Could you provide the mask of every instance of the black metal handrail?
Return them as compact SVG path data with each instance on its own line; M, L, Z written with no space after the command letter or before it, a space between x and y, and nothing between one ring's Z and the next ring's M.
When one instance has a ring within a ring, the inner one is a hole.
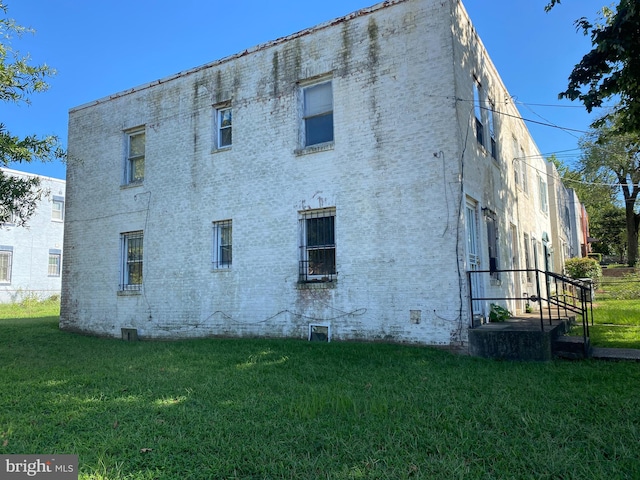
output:
M581 315L585 345L589 336L589 316L593 326L593 287L590 280L575 279L551 272L534 269L494 269L492 270L477 270L467 271L467 276L469 292L469 304L472 318L470 324L470 328L474 328L473 315L473 306L476 301L498 301L521 300L538 304L541 330L544 331L545 310L551 326L552 322L554 309L559 319L562 315L567 316L569 312ZM473 275L479 275L486 274L493 275L497 273L526 273L528 277L535 275L535 294L517 297L516 296L496 297L475 296L473 289ZM550 288L553 283L554 289ZM544 278L544 283L540 282Z

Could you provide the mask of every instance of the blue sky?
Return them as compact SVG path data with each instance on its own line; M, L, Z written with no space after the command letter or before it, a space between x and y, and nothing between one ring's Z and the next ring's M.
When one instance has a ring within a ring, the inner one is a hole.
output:
M37 33L14 40L13 47L23 54L29 53L34 64L46 63L57 70L49 91L32 96L32 106L0 104L0 119L14 136L56 134L66 146L68 110L72 107L207 63L375 4L375 0L237 0L231 2L196 0L173 2L157 0L6 0L8 15L22 25L34 28ZM573 67L590 48L590 40L575 30L574 21L583 16L593 20L606 1L600 0L565 0L549 13L544 13L545 0L465 0L464 4L509 92L515 99L523 117L557 127L528 123L529 128L543 155L558 152L558 156L569 163L578 156L577 145L581 133L566 129L585 131L596 117L587 114L580 103L557 99L557 93L566 88L566 80ZM11 168L59 178L65 178L65 167L61 163L15 165Z

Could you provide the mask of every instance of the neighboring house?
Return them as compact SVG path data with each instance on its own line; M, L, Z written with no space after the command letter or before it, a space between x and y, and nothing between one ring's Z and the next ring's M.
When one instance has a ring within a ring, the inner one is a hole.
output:
M42 299L60 295L65 206L65 181L2 168L4 175L20 177L38 177L43 194L36 210L25 226L19 226L13 222L4 223L0 227L0 302L16 302L27 298L36 297Z
M549 200L549 166L537 148L461 4L458 0L392 0L200 67L74 108L70 110L67 219L60 328L115 337L132 328L142 338L180 338L214 336L253 336L397 341L447 345L463 345L473 316L488 316L488 301L470 303L467 270L563 268L550 260L550 251L562 245L556 203ZM532 275L496 273L471 277L475 296L525 296L535 292ZM515 313L525 308L521 299L507 304Z

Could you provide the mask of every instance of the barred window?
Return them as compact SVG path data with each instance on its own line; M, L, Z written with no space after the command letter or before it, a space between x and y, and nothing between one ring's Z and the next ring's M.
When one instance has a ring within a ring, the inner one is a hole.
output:
M121 235L122 253L122 267L121 290L140 290L143 282L143 231L125 233Z
M60 276L61 266L61 251L56 249L56 250L49 250L48 271L48 276L56 277Z
M300 281L333 281L337 275L336 266L335 218L335 208L328 208L301 212L300 219Z
M214 269L226 269L231 268L232 262L232 220L226 220L213 222L213 251L212 260Z
M0 283L11 283L12 265L13 247L0 247Z

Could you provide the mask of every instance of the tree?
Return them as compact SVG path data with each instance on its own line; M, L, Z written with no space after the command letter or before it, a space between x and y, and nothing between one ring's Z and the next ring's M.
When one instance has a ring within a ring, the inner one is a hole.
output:
M0 20L0 100L5 102L30 104L30 95L48 90L47 78L55 74L54 70L45 64L37 66L31 65L29 56L22 56L12 48L12 39L21 37L25 33L33 33L33 30L16 24L14 20L7 17L7 6L0 0L0 12L3 16ZM35 178L17 178L0 172L0 224L12 220L23 226L35 210L37 203L45 192L39 188L39 180ZM0 164L5 167L14 162L49 161L55 159L64 159L65 155L57 137L51 136L40 138L34 134L21 138L10 133L5 124L0 122Z
M638 234L640 223L640 216L637 212L637 202L640 191L640 134L627 133L622 135L616 124L617 117L609 117L601 126L591 131L581 142L583 154L580 160L581 171L601 179L615 179L611 184L616 186L622 196L625 219L628 264L633 267L638 259Z
M606 99L616 99L618 103L614 111L593 126L599 126L613 115L617 117L616 127L623 133L640 133L640 2L636 0L621 0L615 10L606 7L602 9L602 23L591 23L584 17L575 22L577 29L582 31L586 36L590 36L593 47L574 68L569 77L567 89L559 94L559 98L579 99L590 113L595 107L600 107ZM551 0L544 10L550 11L561 0Z
M580 202L585 205L589 218L589 224L590 236L596 239L592 246L595 252L609 255L615 254L622 258L626 254L627 246L625 211L619 199L619 187L614 173L608 169L602 168L594 169L592 162L586 162L584 158L573 168L565 164L553 154L548 160L554 163L564 185L575 190ZM584 138L581 143L584 149L588 141Z

